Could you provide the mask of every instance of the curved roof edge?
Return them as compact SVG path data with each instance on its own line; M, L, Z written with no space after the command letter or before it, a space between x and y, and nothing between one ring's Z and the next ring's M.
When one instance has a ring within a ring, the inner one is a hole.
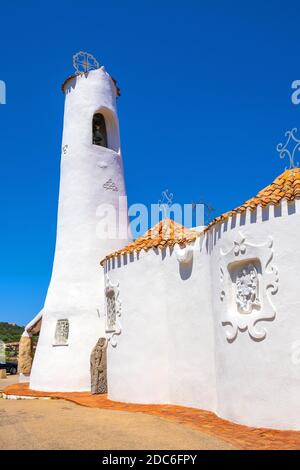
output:
M40 330L40 325L42 318L44 309L40 309L42 310L25 326L25 329L23 335L27 333L28 334L34 334Z
M245 203L240 206L217 217L206 227L205 232L209 231L215 224L225 221L230 217L233 217L240 213L245 212L248 208L252 211L256 209L258 206L265 207L270 204L277 205L284 199L291 201L300 196L300 168L296 168L292 169L289 169L281 174L269 185L263 189L255 196L246 201Z
M133 242L125 247L106 256L100 263L102 265L109 259L116 257L116 256L128 254L141 251L143 249L147 251L152 248L163 248L167 246L173 246L176 244L185 245L194 241L199 237L201 233L194 229L189 229L180 224L170 219L165 219L158 223L152 228L147 231L144 235L138 238Z
M104 262L110 259L118 256L141 251L143 248L146 252L151 248L163 248L167 246L174 246L175 244L184 245L194 242L199 236L210 231L211 228L215 225L244 212L248 209L254 211L258 206L265 207L270 204L277 205L283 200L292 201L300 196L300 168L296 168L287 170L281 174L269 185L263 189L255 196L251 198L240 206L217 217L201 232L194 229L189 229L177 223L170 219L166 219L147 231L144 235L138 238L132 243L119 250L108 255L99 263L103 266Z

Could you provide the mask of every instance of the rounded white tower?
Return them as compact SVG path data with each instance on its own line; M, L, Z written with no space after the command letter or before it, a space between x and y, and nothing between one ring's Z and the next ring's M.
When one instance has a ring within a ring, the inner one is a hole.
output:
M102 67L67 79L63 86L65 98L64 126L62 144L61 167L56 248L52 275L43 311L41 331L31 373L30 389L53 391L83 391L90 390L90 354L98 339L105 335L104 308L104 277L99 262L107 254L129 243L126 195L120 146L119 127L116 107L117 87L105 69ZM99 226L101 219L106 221L108 232L99 234Z

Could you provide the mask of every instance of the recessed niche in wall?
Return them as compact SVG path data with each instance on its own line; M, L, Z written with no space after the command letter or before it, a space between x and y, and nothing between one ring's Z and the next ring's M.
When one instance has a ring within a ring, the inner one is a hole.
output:
M121 333L121 325L119 319L121 315L121 302L119 296L120 293L119 288L119 282L113 283L106 273L105 280L105 285L106 313L105 311L106 321L106 328L107 338L109 342L112 347L116 347L118 337Z
M53 346L68 346L69 328L69 320L67 319L59 319L57 321L55 333L54 342Z
M108 146L107 141L107 133L105 119L102 113L95 113L93 117L93 144L99 146L106 147Z
M231 308L241 314L251 314L255 310L260 310L262 306L261 292L262 288L262 273L260 259L249 259L229 264L228 269L231 281L231 293L230 297L231 301Z
M104 148L111 149L120 155L119 129L117 118L113 112L109 108L102 107L93 115L92 124L92 141L93 145Z

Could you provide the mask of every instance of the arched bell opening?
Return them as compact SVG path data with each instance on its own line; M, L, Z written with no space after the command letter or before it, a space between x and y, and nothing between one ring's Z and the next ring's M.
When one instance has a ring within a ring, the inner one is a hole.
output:
M118 122L116 117L112 111L106 108L102 108L94 113L92 123L92 143L97 146L107 148L113 150L118 153L120 153L120 148L119 129Z

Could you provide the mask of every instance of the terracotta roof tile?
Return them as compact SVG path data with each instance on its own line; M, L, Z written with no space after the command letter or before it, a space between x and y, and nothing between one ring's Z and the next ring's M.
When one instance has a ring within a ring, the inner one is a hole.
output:
M244 213L247 209L254 210L259 205L263 207L267 206L269 204L277 205L284 199L291 201L300 196L300 168L294 168L296 169L287 170L275 179L275 181L261 191L255 196L237 208L230 211L214 219L208 226L205 231L209 230L212 226L219 222L225 221L226 219L239 213Z
M151 248L158 248L162 249L167 246L173 246L177 243L181 245L184 245L193 241L199 236L199 232L193 229L189 229L177 223L170 219L165 219L157 224L152 228L147 231L144 235L136 239L134 242L119 250L110 254L103 259L100 264L103 265L104 261L117 256L141 251L143 249L147 251Z
M265 207L269 204L277 205L284 199L291 201L300 196L300 168L296 168L291 170L287 170L275 179L275 181L261 191L255 196L240 206L215 218L206 228L205 232L209 230L215 224L224 221L230 217L246 211L247 209L254 210L259 206ZM184 245L192 242L201 234L195 230L187 228L169 219L165 220L157 224L151 229L147 231L144 235L122 249L108 255L105 259L101 261L101 266L107 260L116 256L134 252L138 252L143 249L147 251L151 248L156 248L158 247L162 249L166 246L174 246L176 243Z

